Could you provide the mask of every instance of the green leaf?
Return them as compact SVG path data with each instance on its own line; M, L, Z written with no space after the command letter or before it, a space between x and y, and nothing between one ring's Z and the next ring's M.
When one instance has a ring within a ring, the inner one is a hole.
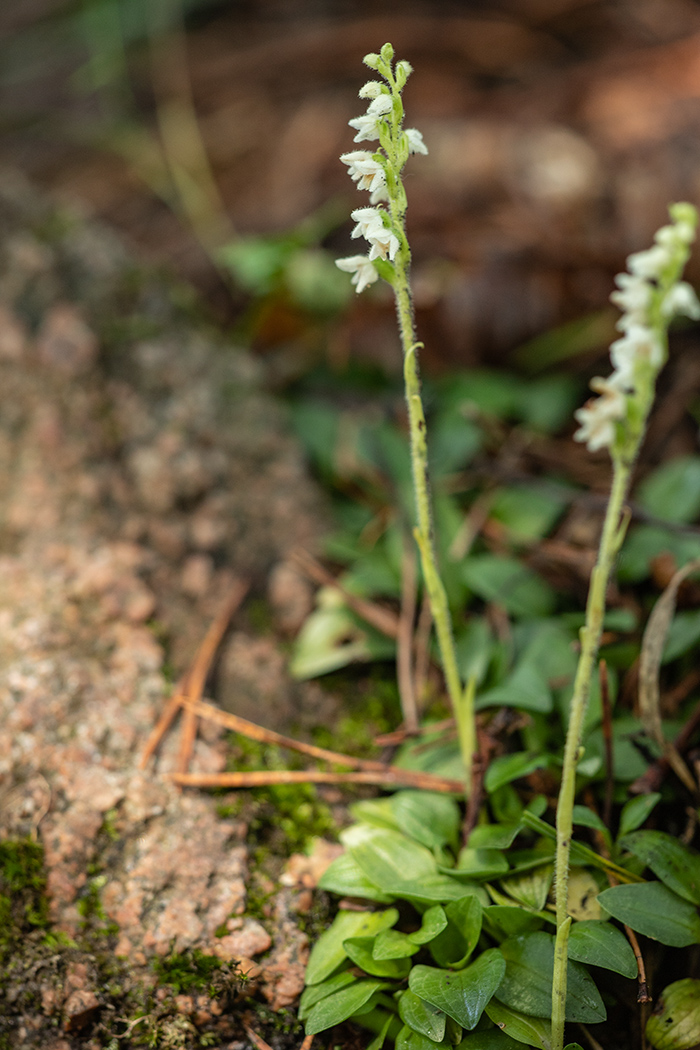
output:
M399 1001L399 1015L402 1021L413 1030L439 1043L444 1039L446 1024L446 1016L444 1012L421 998L409 989L403 992Z
M676 894L695 905L700 905L700 854L665 832L657 831L636 831L626 835L620 842L620 845L646 864L664 884Z
M521 663L515 669L501 684L481 694L475 702L475 708L479 710L495 706L507 706L535 712L550 713L553 706L553 696L547 681L536 667L528 663Z
M692 648L696 646L700 637L700 610L677 612L670 625L666 642L663 651L661 663L664 665L671 662Z
M381 931L394 925L400 916L395 908L379 912L367 912L339 911L331 927L322 934L312 949L307 967L305 980L307 985L318 984L331 975L347 956L343 943L347 938L359 936L372 936Z
M447 925L447 919L443 908L440 904L429 907L423 915L420 929L407 935L412 942L418 945L422 945L427 943L440 933Z
M404 899L417 904L430 904L446 902L463 898L469 896L475 896L483 905L488 904L488 895L482 886L478 884L452 878L445 875L437 874L420 879L399 881L387 885L387 892L391 893L394 897Z
M518 833L523 829L520 822L512 822L494 825L488 824L477 826L471 833L468 840L468 847L475 849L507 849L514 841Z
M316 1034L342 1022L360 1011L369 1001L375 992L393 987L392 985L378 980L356 980L353 984L322 999L309 1010L306 1021L306 1035Z
M690 1050L700 1044L700 980L685 978L668 985L661 994L657 1005L646 1026L646 1037L656 1050Z
M373 956L374 937L354 937L344 940L343 946L351 961L369 975L374 976L400 980L407 976L411 965L407 957L378 959Z
M638 972L636 958L629 942L621 931L606 921L600 920L583 920L574 923L571 927L568 944L568 954L570 959L588 965L595 965L619 973L628 978L635 978Z
M678 457L667 461L650 473L639 486L636 493L636 499L643 509L658 518L675 523L688 523L694 521L700 512L700 456L690 454Z
M494 931L500 939L504 936L509 937L525 933L534 932L541 928L543 920L536 916L518 907L503 905L492 905L484 909L483 920L489 929Z
M308 985L302 994L299 1005L298 1015L300 1020L304 1020L313 1006L322 999L335 992L357 981L357 976L348 969L318 984Z
M367 878L385 892L392 892L388 887L407 880L419 879L437 873L436 861L430 851L397 831L379 828L364 824L350 826L340 837Z
M463 967L467 961L478 941L482 923L482 906L474 896L451 902L445 908L445 913L448 920L448 927L430 942L430 952L440 967Z
M428 791L406 790L395 793L390 800L391 810L402 832L428 848L433 849L449 846L457 846L461 817L456 801L447 795Z
M456 868L453 870L454 876L465 875L477 880L488 880L503 874L508 871L508 862L503 852L499 850L487 849L481 850L464 847L459 854Z
M350 853L344 853L331 863L319 880L319 887L324 890L335 893L341 896L349 896L367 899L380 903L391 903L393 898L383 893L372 883L366 877L353 858Z
M376 1036L371 1042L367 1048L367 1050L382 1050L385 1041L392 1023L396 1019L394 1014L388 1014L383 1024L381 1029Z
M386 658L394 655L395 645L358 619L343 603L342 594L329 588L322 588L317 595L318 608L307 618L295 642L294 654L290 663L290 672L296 679L306 679L319 676L353 663Z
M409 977L409 987L416 995L442 1010L468 1031L472 1030L479 1020L486 1005L501 982L505 969L503 957L497 949L488 949L466 969L456 972L419 965L414 966Z
M504 892L520 903L534 910L539 911L543 909L552 883L553 875L553 864L544 864L519 874L515 874L500 880L500 886Z
M512 754L505 755L495 758L489 765L485 774L484 785L489 793L496 791L499 787L512 781L527 776L531 773L548 765L548 757L544 755L539 755L528 752L519 752Z
M651 561L660 554L667 552L672 554L678 567L700 556L700 540L697 536L678 533L662 526L648 525L640 525L631 529L620 554L618 574L622 582L639 582L649 575Z
M625 803L621 812L619 826L618 839L630 832L635 830L643 824L661 798L661 794L657 792L638 796Z
M521 1045L496 1026L488 1029L465 1035L459 1046L459 1050L521 1050Z
M531 542L542 538L548 534L568 502L569 492L554 483L545 487L536 483L500 489L496 494L491 505L491 515L508 529L513 540L523 542Z
M598 902L610 915L637 932L671 946L682 947L698 943L700 939L700 918L695 908L661 883L653 882L614 886L598 894Z
M419 951L419 945L410 940L409 936L396 930L391 929L380 932L374 940L372 952L374 960L386 960L407 958Z
M497 555L483 554L468 558L462 563L461 570L463 580L472 591L485 601L498 603L513 615L521 617L537 617L549 615L555 606L555 592L535 573L516 559Z
M573 824L588 827L597 830L605 835L609 834L608 830L604 823L597 813L586 806L576 804L573 808Z
M442 1050L448 1050L450 1044L445 1040L439 1043L437 1043L406 1025L404 1025L399 1032L396 1038L395 1046L396 1050L437 1050L438 1047Z
M523 1043L530 1047L535 1047L539 1050L552 1050L551 1033L551 1026L550 1021L525 1015L508 1007L497 1000L493 998L486 1006L485 1011L489 1018L506 1034L519 1043Z
M473 676L476 680L477 687L483 682L491 662L495 646L493 634L487 620L483 617L473 617L460 628L456 628L455 641L455 646L458 665L462 680L466 682Z
M554 936L544 932L536 932L510 938L501 944L500 949L506 961L505 975L497 993L497 999L511 1008L536 1017L547 1018L551 1016L551 998L554 951ZM596 1023L606 1020L605 1008L593 980L583 966L570 960L567 969L567 987L566 1020L587 1023Z

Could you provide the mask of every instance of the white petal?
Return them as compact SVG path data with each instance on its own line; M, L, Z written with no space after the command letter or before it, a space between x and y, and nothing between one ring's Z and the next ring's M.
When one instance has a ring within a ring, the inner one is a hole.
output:
M408 141L409 153L419 153L427 155L428 154L428 150L423 140L422 133L414 128L409 128L405 130Z

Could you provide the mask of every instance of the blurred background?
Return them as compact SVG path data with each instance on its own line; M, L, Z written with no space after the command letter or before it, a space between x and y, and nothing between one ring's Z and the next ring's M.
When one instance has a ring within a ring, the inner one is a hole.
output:
M337 157L354 146L347 121L365 109L356 92L367 77L360 58L389 39L416 70L405 91L407 122L422 130L430 156L410 158L406 176L417 310L427 371L509 362L535 372L567 357L589 369L610 338L614 317L606 306L612 279L628 252L645 247L671 200L700 197L700 2L687 0L230 0L6 0L0 6L0 130L3 164L17 167L36 183L116 227L141 256L165 264L195 285L215 315L267 358L273 380L283 387L321 359L338 371L360 360L391 373L400 368L392 304L386 287L355 297L331 260L351 252L349 210L363 204Z

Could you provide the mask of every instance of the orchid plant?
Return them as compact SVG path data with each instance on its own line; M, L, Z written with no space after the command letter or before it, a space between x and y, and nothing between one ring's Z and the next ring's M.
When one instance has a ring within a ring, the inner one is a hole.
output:
M410 445L417 523L414 533L420 553L422 569L438 640L448 692L459 728L465 774L465 791L470 793L472 760L476 745L473 706L473 688L462 686L458 669L446 591L439 572L431 516L425 413L422 406L417 354L421 345L416 338L409 276L411 255L405 227L407 201L401 175L410 153L428 154L422 135L416 128L403 129L404 110L401 93L413 68L405 61L393 62L394 48L387 42L378 54L365 55L364 63L379 74L382 80L370 80L359 91L360 98L369 100L367 113L348 122L356 131L354 142L379 141L379 148L374 152L359 150L344 154L340 158L359 190L370 191L370 207L357 208L351 214L357 225L350 236L366 238L370 246L368 254L339 259L335 265L351 274L358 293L382 276L393 288L404 359L404 379L410 431Z
M540 795L493 825L485 817L460 849L460 810L453 797L409 790L352 807L358 822L341 834L347 852L331 864L319 883L326 890L385 906L385 910L342 909L312 950L299 1012L311 1036L351 1017L376 1033L370 1050L380 1050L387 1038L395 1041L397 1050L515 1050L524 1044L542 1050L564 1050L565 1022L599 1023L607 1011L587 966L608 969L631 979L642 974L635 950L614 920L661 943L679 947L700 943L700 856L662 831L638 831L661 795L633 798L622 807L617 840L591 810L575 814L576 777L583 755L583 729L602 632L608 584L626 532L625 499L654 398L656 380L668 357L668 325L679 315L700 320L700 301L681 277L695 237L698 215L692 204L674 204L651 249L631 255L611 297L622 312L619 338L611 345L612 375L590 381L596 396L574 414L579 426L574 436L593 452L607 449L613 464L612 486L589 590L568 719L555 830L541 818L547 801ZM356 150L340 157L359 190L370 193L369 206L353 210L353 238L368 241L368 253L336 260L360 292L382 277L393 289L403 352L417 525L414 532L435 624L447 689L456 718L468 794L475 741L474 678L464 687L459 675L446 592L439 573L431 517L425 415L422 407L409 274L411 256L405 228L406 200L401 174L410 153L428 153L419 131L403 128L402 91L412 68L387 45L363 61L379 75L359 90L368 112L350 121L357 142L379 142L376 151ZM675 981L666 991L669 1007L647 1025L647 1036L658 1050L683 1050L690 1030L700 1035L700 1016L693 1020L700 980ZM574 822L596 828L606 840L605 856L572 840ZM527 768L516 754L499 759L518 766L503 782L492 776L492 792ZM514 850L516 837L537 835L532 848ZM419 914L411 920L392 906L405 901ZM582 911L581 900L595 899L594 913ZM576 863L579 888L572 892L572 858ZM668 1022L681 1026L670 1042ZM649 867L659 881L641 877Z

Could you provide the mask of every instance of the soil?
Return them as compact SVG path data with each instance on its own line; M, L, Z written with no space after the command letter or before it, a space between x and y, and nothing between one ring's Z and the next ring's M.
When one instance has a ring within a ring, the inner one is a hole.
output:
M311 595L287 560L296 544L312 548L325 522L324 506L285 423L282 407L263 391L261 367L244 350L231 346L200 317L188 289L136 265L111 232L46 203L13 173L0 179L0 702L0 849L21 843L43 846L49 914L8 928L3 935L7 977L0 992L0 1046L60 1050L111 1045L199 1046L202 1033L216 1046L244 1047L242 1022L256 995L274 1011L293 1003L301 989L308 942L297 913L310 907L308 892L255 879L256 915L249 913L251 875L245 811L209 795L177 790L165 777L176 761L177 740L172 733L151 768L139 770L139 755L177 677L186 669L211 619L236 580L245 578L281 633L304 617ZM293 685L272 635L256 633L241 615L226 644L216 700L277 728L332 717L336 700L318 688ZM227 763L228 745L219 727L203 725L193 756L192 771L219 772ZM171 980L176 967L194 967L197 981ZM202 977L214 957L211 981Z

